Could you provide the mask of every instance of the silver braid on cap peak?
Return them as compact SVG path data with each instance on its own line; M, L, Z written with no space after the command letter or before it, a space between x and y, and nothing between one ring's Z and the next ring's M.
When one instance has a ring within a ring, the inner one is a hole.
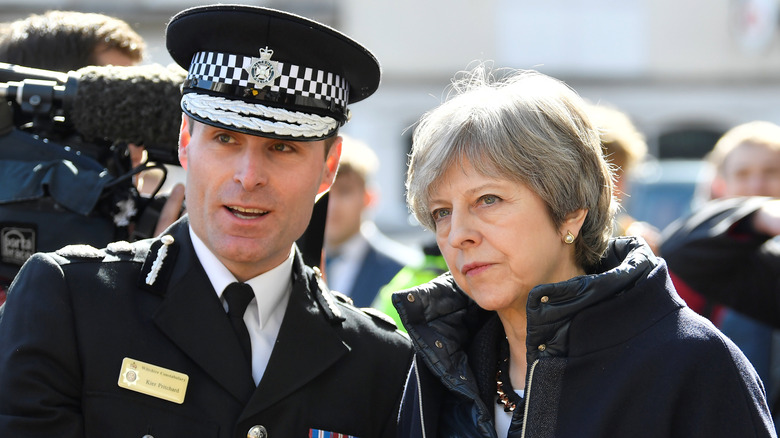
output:
M221 124L249 130L286 136L315 138L324 136L336 129L339 125L338 121L332 118L299 112L295 112L226 98L195 93L187 93L182 98L181 104L183 109L193 114ZM274 120L268 120L257 118L258 116Z

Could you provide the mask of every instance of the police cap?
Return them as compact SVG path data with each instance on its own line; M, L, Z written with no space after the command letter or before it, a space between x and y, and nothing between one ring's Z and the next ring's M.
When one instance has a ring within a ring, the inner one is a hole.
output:
M190 8L175 15L168 24L166 32L167 48L174 61L189 72L183 85L182 110L192 118L207 124L259 136L303 141L324 139L333 135L350 118L347 105L365 99L379 87L381 72L379 63L369 50L337 30L312 20L286 12L256 6L220 4Z

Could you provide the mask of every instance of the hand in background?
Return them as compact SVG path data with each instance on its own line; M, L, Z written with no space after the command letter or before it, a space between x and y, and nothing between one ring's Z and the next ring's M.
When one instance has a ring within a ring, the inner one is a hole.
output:
M753 221L754 228L758 231L773 236L780 235L780 199L774 199L766 202L760 209L756 211Z
M171 190L165 203L162 209L156 226L155 227L154 236L158 235L174 222L186 212L184 205L185 193L185 186L181 183L177 183Z

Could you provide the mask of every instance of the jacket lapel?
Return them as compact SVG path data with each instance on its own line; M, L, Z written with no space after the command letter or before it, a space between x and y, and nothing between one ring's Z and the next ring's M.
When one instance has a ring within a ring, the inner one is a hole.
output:
M294 280L293 289L277 340L264 375L242 416L246 418L272 405L305 385L329 368L340 358L349 352L349 346L345 344L320 308L309 287L310 283L303 271L301 258L297 256L294 268Z
M245 360L238 340L234 333L224 310L193 249L186 221L180 221L181 226L168 230L175 237L175 244L180 245L177 258L169 263L175 263L162 303L154 317L154 322L163 333L209 375L234 396L242 402L247 401L255 387L249 367ZM157 254L153 250L147 257L155 258Z

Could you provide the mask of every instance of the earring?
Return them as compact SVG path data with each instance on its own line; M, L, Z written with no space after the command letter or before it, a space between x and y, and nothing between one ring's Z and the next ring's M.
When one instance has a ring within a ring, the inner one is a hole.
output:
M567 244L571 244L574 242L575 238L575 236L569 231L567 231L567 235L564 238L564 242Z

